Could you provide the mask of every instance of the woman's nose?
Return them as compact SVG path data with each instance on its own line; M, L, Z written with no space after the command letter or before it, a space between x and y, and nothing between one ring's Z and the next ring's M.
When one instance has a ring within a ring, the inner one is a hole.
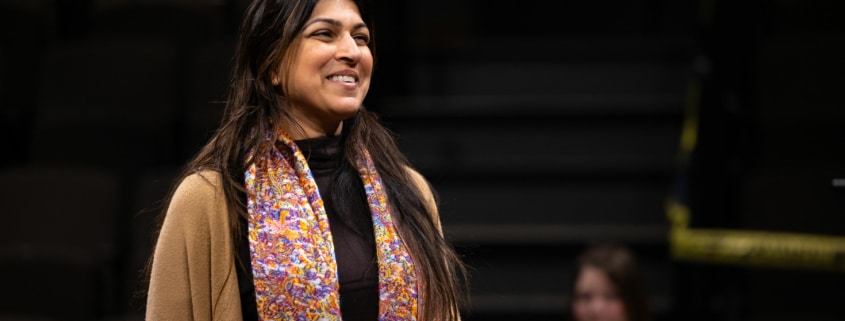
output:
M357 63L361 58L362 52L355 38L351 35L348 34L339 39L338 42L336 57L337 59L347 61L351 63Z

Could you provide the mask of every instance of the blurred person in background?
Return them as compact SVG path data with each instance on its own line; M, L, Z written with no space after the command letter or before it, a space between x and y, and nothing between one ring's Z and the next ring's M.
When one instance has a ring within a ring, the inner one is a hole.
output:
M570 305L573 321L646 321L651 319L645 279L641 273L634 253L627 247L619 244L609 243L593 244L584 250L578 258L575 272L571 280Z

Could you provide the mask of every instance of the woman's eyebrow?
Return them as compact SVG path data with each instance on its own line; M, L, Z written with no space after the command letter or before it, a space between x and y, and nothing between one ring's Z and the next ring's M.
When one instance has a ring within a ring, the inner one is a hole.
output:
M334 26L342 26L342 24L339 20L328 18L316 18L306 23L307 24L303 27L307 27L313 24L321 22L330 24ZM367 28L367 25L363 22L361 22L354 25L352 29L358 29Z

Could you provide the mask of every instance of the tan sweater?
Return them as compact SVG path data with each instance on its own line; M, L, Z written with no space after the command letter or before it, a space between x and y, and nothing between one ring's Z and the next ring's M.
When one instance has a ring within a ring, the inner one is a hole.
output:
M238 283L235 267L233 238L229 224L224 195L220 183L221 178L218 172L205 171L185 178L178 187L169 206L154 252L152 269L146 308L146 320L162 320L195 321L208 320L235 321L242 320ZM410 170L414 179L427 197L427 202L433 211L435 222L440 226L433 197L424 178L417 171Z

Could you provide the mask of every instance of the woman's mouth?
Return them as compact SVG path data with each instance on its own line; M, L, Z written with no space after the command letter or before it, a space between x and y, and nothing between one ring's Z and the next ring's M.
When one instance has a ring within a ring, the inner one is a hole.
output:
M336 76L330 76L328 79L332 81L342 82L347 83L355 83L356 81L354 77L350 76L338 75L334 75Z

